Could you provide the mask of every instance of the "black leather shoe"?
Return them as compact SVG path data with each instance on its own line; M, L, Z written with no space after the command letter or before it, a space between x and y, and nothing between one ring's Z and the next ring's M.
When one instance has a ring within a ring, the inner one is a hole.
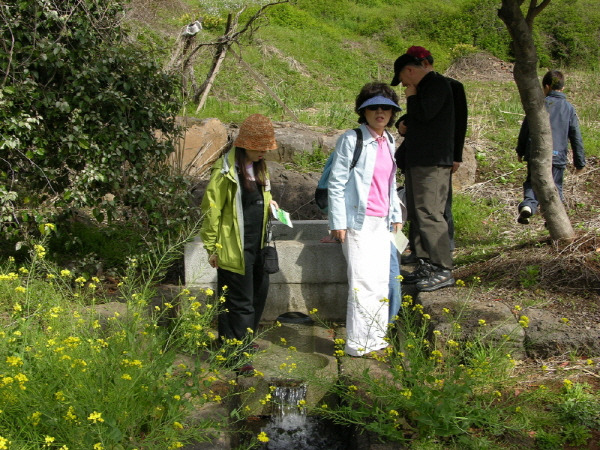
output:
M419 264L415 270L411 273L404 275L402 282L406 284L414 284L427 277L431 274L433 269L430 264L423 261L423 260L419 259Z

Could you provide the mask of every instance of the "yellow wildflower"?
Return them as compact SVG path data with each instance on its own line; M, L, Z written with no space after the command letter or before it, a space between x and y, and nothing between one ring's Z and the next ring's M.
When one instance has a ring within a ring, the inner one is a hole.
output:
M19 366L23 365L23 361L20 357L16 356L10 356L6 358L6 363L12 366L18 367Z
M88 420L93 421L93 423L102 422L104 422L104 419L100 416L103 414L95 411L88 416Z
M262 432L258 434L257 438L259 441L264 443L269 442L269 438L265 432Z

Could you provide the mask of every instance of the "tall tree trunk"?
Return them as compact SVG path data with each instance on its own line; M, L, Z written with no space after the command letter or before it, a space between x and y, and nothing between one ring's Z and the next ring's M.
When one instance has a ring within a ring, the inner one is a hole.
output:
M529 123L531 143L531 152L529 162L533 187L540 204L552 240L569 239L574 238L574 231L554 183L552 175L552 136L548 113L545 107L544 95L537 74L538 57L532 33L533 19L552 0L544 0L538 7L535 0L531 0L526 20L519 6L524 0L502 0L502 6L498 13L505 24L512 38L515 57L514 77L519 91L522 104Z

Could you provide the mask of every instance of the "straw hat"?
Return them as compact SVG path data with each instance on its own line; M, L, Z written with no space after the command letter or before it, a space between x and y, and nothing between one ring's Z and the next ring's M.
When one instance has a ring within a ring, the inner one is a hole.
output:
M264 151L277 149L277 144L275 138L274 129L271 120L266 116L259 114L254 114L246 118L242 124L238 135L233 145L242 148L250 150L257 150Z

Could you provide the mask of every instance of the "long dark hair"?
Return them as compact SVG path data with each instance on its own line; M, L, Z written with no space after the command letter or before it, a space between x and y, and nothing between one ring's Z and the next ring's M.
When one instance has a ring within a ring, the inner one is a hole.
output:
M245 190L250 191L254 191L257 185L266 186L267 174L267 169L265 160L263 159L253 163L254 174L256 183L250 180L246 165L246 149L239 147L235 147L235 160L240 176L241 182Z

